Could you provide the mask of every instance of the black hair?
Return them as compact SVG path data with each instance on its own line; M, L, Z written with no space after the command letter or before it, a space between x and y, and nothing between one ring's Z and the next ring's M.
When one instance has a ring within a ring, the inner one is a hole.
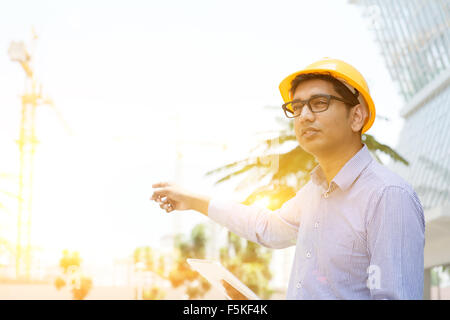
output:
M291 88L290 92L292 97L298 85L304 81L309 80L318 79L323 80L329 82L333 85L335 91L343 98L352 103L352 106L356 105L360 103L358 99L358 91L356 91L354 95L349 88L340 81L329 74L319 73L310 73L306 74L301 74L292 80L291 84Z

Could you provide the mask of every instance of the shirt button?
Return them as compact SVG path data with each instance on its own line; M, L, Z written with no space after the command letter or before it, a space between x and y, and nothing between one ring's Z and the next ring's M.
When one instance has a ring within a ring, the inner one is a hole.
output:
M309 251L307 251L306 256L308 258L312 257L311 256L311 252Z
M329 194L328 192L325 192L323 196L325 197L323 198L328 198Z
M316 221L314 225L315 229L318 229L319 225L318 221L317 223Z
M302 288L302 285L300 281L299 281L296 286L298 290L299 289Z

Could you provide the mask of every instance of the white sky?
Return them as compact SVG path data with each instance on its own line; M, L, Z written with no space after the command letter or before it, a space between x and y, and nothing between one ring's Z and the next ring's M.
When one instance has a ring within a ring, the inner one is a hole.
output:
M70 136L51 109L44 106L38 110L37 131L40 142L35 160L35 183L33 221L33 242L48 249L53 248L59 253L64 248L80 250L82 257L105 261L111 257L129 254L136 246L149 244L158 248L161 236L172 232L173 218L164 214L156 204L150 202L151 184L161 180L175 180L175 138L187 142L180 145L183 155L178 183L195 191L237 198L242 195L232 194L235 183L213 188L212 181L204 178L204 173L225 163L245 157L247 150L255 145L255 132L278 129L273 117L283 114L265 110L264 106L279 106L282 102L277 86L285 76L324 56L342 59L354 65L366 77L379 114L391 118L390 122L377 120L369 132L383 142L395 147L402 122L398 115L402 102L382 60L372 34L368 30L369 21L363 20L360 9L342 0L296 1L89 1L4 1L0 3L0 146L0 172L18 172L18 148L13 141L19 136L20 106L19 95L23 92L24 74L19 65L10 61L7 52L11 40L29 40L33 25L39 36L36 49L35 69L45 91L53 100L74 133ZM207 221L200 214L186 211L180 227L187 232L195 223ZM176 128L176 113L179 117L178 132ZM14 228L15 217L9 214Z

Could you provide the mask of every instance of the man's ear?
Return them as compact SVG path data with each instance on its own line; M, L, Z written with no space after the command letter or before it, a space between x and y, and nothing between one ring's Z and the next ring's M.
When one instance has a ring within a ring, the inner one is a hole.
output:
M360 132L362 129L366 121L368 114L366 108L361 104L359 104L352 107L350 115L351 115L350 123L353 132Z

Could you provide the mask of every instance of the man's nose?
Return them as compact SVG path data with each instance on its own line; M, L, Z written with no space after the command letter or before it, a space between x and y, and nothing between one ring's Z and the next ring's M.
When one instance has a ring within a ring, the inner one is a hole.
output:
M297 120L301 122L308 121L313 121L315 116L313 112L310 110L309 106L305 104L302 109L300 114L297 118L299 119Z

